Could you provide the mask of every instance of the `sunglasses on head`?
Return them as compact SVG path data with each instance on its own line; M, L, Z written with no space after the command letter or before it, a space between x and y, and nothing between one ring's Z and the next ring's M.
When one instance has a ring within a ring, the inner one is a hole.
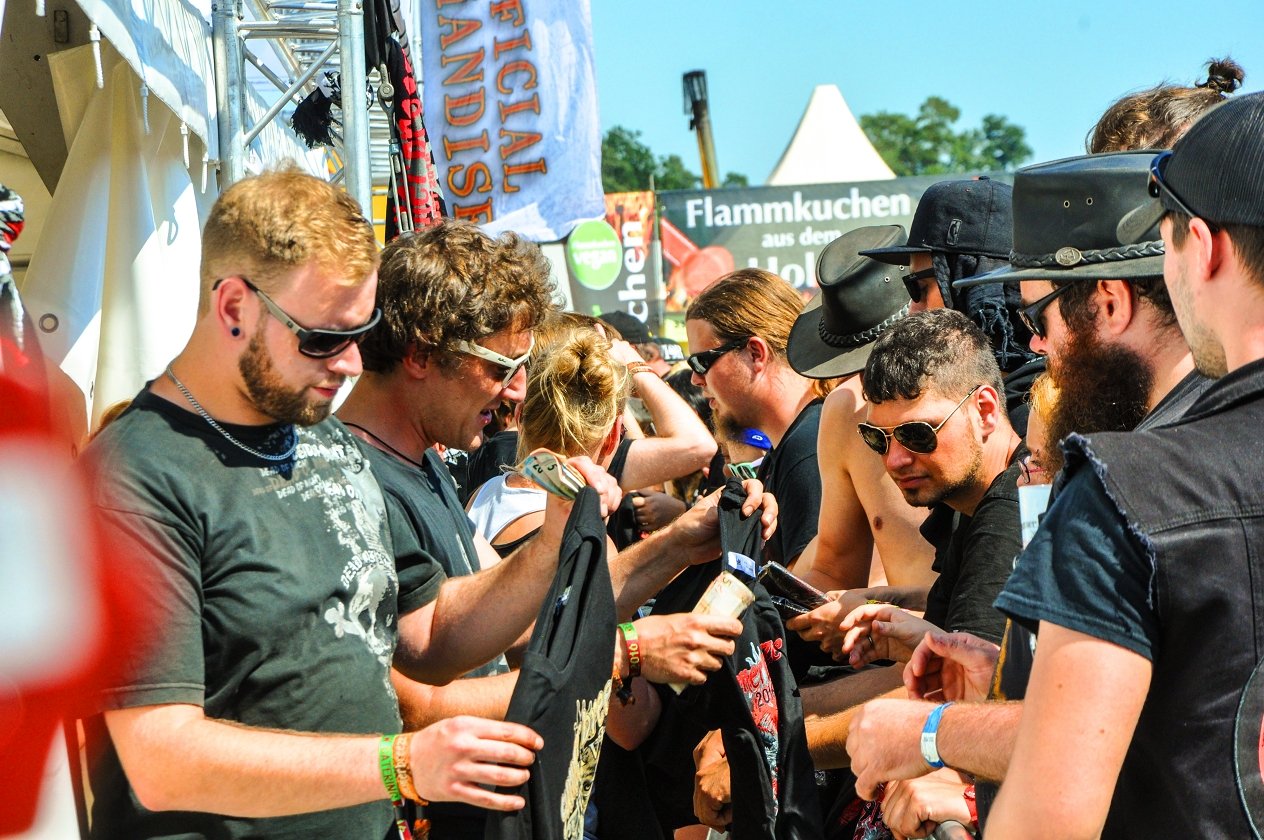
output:
M858 423L858 430L865 443L879 455L887 454L889 438L893 438L909 451L918 454L932 454L938 446L937 433L948 421L982 385L975 385L938 425L934 426L924 421L910 421L887 429L868 423Z
M935 278L935 271L933 266L907 275L902 278L905 285L913 302L922 302L923 292L921 281Z
M747 336L709 350L691 354L686 358L686 362L691 369L699 375L706 375L710 368L725 354L745 346L751 337Z
M1033 335L1039 338L1046 338L1044 315L1044 310L1057 298L1071 288L1072 283L1067 283L1029 305L1018 310L1018 314L1021 321Z
M1217 232L1219 228L1193 209L1175 193L1164 177L1165 169L1173 154L1171 150L1160 152L1151 162L1148 186L1149 195L1154 198L1161 198L1165 193L1183 214L1192 218L1202 218L1212 232Z
M298 351L307 357L322 359L337 356L354 343L359 343L372 328L381 320L381 309L375 308L369 321L363 325L349 330L309 329L301 326L266 294L245 277L237 276L243 283L260 298L271 315L298 337ZM227 278L221 278L212 287L213 292Z
M534 338L532 334L530 345L525 353L516 358L508 357L475 343L462 340L457 342L456 346L459 352L492 362L506 371L500 383L500 389L506 389L517 374L528 362L534 346Z

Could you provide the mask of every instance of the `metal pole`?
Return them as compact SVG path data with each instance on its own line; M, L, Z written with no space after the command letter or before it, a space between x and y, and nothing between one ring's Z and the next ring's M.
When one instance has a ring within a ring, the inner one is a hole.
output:
M700 70L687 73L683 77L686 112L691 115L691 127L696 131L702 168L703 189L713 189L719 186L718 170L709 114L709 107L705 72Z
M338 47L336 42L330 44L327 48L288 89L284 90L281 95L268 111L245 136L244 144L248 146L266 126L275 117L287 106L294 95L314 76L322 69L325 61L329 59Z
M244 120L243 95L245 80L242 44L237 29L240 12L240 0L215 0L212 6L212 34L215 65L215 82L219 143L219 186L221 191L245 176L245 147L242 141L242 131Z
M347 192L359 202L366 217L371 211L371 175L369 127L369 117L366 106L366 74L364 58L363 10L361 0L338 0L339 51L342 71L343 152Z

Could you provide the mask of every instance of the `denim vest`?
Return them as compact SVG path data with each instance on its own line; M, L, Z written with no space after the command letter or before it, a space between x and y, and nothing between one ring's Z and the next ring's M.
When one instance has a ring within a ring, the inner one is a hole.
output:
M1087 458L1130 527L1150 549L1154 568L1149 599L1160 626L1151 685L1120 775L1103 836L1231 838L1252 837L1235 770L1235 719L1248 680L1264 654L1264 443L1264 360L1242 367L1217 382L1175 424L1144 432L1101 434L1067 439L1068 465ZM1259 786L1259 757L1241 770ZM1260 735L1259 719L1254 721L1254 738Z

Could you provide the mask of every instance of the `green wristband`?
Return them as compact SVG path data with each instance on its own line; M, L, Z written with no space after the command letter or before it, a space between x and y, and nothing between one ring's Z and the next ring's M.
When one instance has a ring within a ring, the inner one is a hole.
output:
M635 626L631 622L618 625L619 630L622 631L629 668L629 680L640 676L642 663L641 652L638 636Z
M402 802L393 756L394 743L398 735L384 735L380 738L378 750L379 768L385 788L392 803Z

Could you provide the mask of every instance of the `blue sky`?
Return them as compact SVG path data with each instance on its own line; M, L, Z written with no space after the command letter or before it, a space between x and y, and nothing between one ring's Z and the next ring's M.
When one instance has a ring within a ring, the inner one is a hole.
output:
M856 116L883 110L913 114L927 95L941 95L963 111L958 127L977 127L986 113L999 113L1025 128L1036 162L1084 152L1084 137L1105 108L1122 94L1168 80L1186 84L1203 80L1206 60L1231 54L1246 70L1245 92L1264 90L1264 0L1220 0L1208 4L1161 0L1149 3L1073 0L1051 3L989 0L961 3L897 0L861 3L854 0L729 0L725 2L642 0L632 3L592 0L592 13L602 131L619 124L637 130L656 155L679 154L693 171L700 171L696 142L683 111L681 76L692 69L706 70L719 170L745 173L753 185L763 183L789 141L815 84L836 83Z

